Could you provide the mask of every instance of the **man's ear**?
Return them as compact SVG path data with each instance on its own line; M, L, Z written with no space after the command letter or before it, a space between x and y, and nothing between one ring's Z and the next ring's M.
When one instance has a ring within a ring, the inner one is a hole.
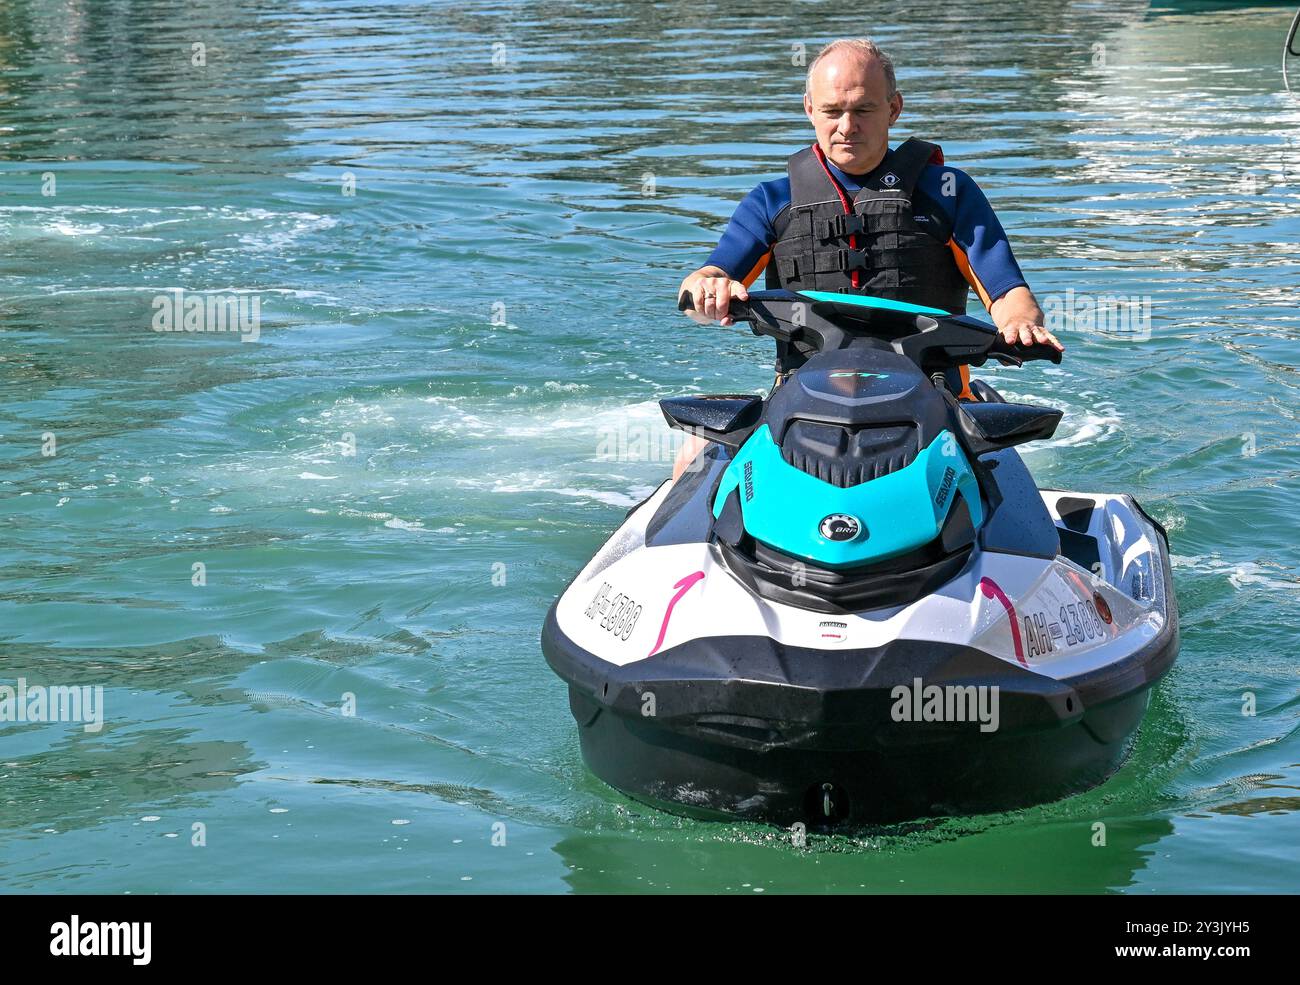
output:
M896 92L891 100L891 110L889 122L892 126L898 119L901 114L903 106L903 97L901 92Z
M809 93L805 92L803 99L803 107L806 115L810 122L813 122L813 116L811 98Z

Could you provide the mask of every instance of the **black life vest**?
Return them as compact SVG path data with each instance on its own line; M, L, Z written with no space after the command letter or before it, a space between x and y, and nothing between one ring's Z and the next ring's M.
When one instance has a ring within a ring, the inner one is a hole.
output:
M881 164L869 175L851 203L827 166L816 144L791 156L788 163L792 202L775 220L776 239L767 268L768 289L814 290L871 295L964 314L969 286L948 245L952 227L940 209L923 209L923 223L916 220L918 204L913 201L918 179L929 162L943 163L939 146L912 137L886 155Z

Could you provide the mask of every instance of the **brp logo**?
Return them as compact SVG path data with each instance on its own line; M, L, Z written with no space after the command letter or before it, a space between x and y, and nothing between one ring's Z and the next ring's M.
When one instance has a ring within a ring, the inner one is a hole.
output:
M857 537L862 530L862 523L855 517L847 514L837 513L826 516L820 523L819 530L823 538L831 541L840 542L850 541Z

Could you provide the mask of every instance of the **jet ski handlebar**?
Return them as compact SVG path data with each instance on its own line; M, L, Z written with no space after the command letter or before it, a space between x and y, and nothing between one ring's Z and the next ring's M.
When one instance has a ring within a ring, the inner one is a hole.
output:
M1018 366L1027 361L1041 359L1060 364L1061 354L1054 346L1038 343L1029 346L1006 342L994 326L972 317L874 299L778 290L750 292L747 300L730 299L727 314L735 320L749 322L753 333L816 351L844 349L857 340L872 339L913 360L923 371L931 372L961 365L981 366L991 357L1004 364ZM696 310L691 292L682 292L678 309L689 314Z

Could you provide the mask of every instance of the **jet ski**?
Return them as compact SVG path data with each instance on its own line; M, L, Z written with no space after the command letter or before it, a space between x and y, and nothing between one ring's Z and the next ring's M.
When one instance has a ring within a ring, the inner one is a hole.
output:
M682 815L833 827L1008 810L1053 800L1096 786L1120 767L1143 718L1152 686L1170 669L1178 649L1178 622L1165 530L1130 495L1038 489L1014 446L1052 436L1063 414L1054 408L1006 401L983 380L960 386L960 367L1061 359L1054 347L1009 345L991 325L971 317L877 298L821 292L755 291L730 314L806 360L768 395L694 395L660 401L667 424L710 441L688 471L639 503L551 606L541 637L545 659L566 685L584 759L594 775L634 799Z

